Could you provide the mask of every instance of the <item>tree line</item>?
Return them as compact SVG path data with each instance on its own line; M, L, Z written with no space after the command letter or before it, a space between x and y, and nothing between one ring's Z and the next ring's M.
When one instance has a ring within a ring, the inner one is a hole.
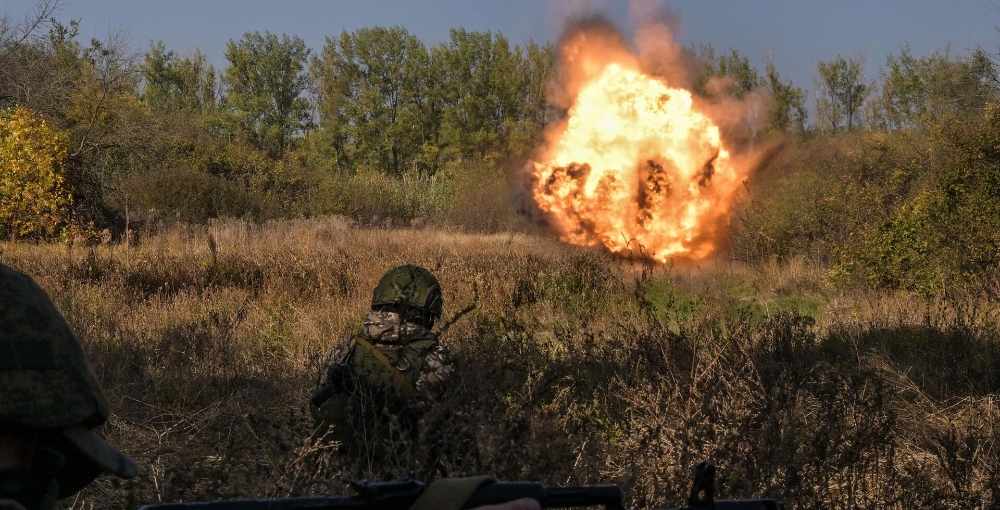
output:
M189 220L219 214L262 216L311 213L301 204L284 211L262 211L259 204L281 194L295 194L329 177L375 172L398 178L408 173L431 177L445 167L463 162L494 166L525 155L554 113L545 101L545 88L553 70L554 52L551 44L514 45L501 33L452 30L447 41L430 47L402 27L371 27L329 38L320 52L315 53L297 36L253 32L226 43L226 66L218 71L199 50L182 56L157 41L141 56L124 44L122 34L112 34L105 40L79 41L77 21L66 24L48 18L56 4L42 3L35 21L21 26L4 17L6 33L0 33L0 110L26 109L68 138L67 186L72 189L78 215L99 225L120 222L131 199L134 210L149 205L186 208L167 195L145 204L140 188L179 180L212 196L188 197L206 207L180 214Z
M300 145L306 145L333 170L352 173L363 167L396 175L412 170L434 173L445 162L465 158L498 161L524 152L549 118L544 92L554 61L553 46L530 42L525 46L513 45L500 33L452 30L448 41L430 48L402 27L372 27L328 38L320 53L314 54L299 37L254 32L227 43L225 55L228 65L218 74L201 53L181 57L156 42L137 68L140 77L138 95L155 114L194 113L204 116L215 135L247 144L279 160Z
M556 76L556 51L552 44L513 44L500 33L452 29L446 41L429 46L402 27L370 27L329 37L316 53L295 35L252 32L227 42L224 67L216 69L203 53L179 54L157 41L141 54L128 46L124 33L110 33L105 39L80 40L78 21L61 22L51 17L59 1L45 0L23 22L0 17L0 150L37 162L59 153L58 178L38 178L49 186L58 207L49 226L24 227L26 211L9 192L0 197L0 225L6 237L46 237L108 227L121 232L128 222L151 217L198 221L217 216L239 216L260 219L328 214L411 219L445 212L462 190L489 180L502 180L502 168L523 160L536 145L544 126L566 113L546 102L546 87ZM751 135L756 138L781 135L808 142L848 133L920 133L954 120L979 115L998 99L998 77L994 57L981 49L961 56L946 51L918 57L906 46L887 59L876 80L869 80L866 59L854 55L818 62L812 93L783 78L770 56L761 72L739 50L718 51L709 44L687 49L703 68L694 83L695 93L710 100L762 92L770 100L769 117ZM1 177L16 184L31 165L21 165L18 175L9 156ZM45 133L44 142L28 149L11 133Z

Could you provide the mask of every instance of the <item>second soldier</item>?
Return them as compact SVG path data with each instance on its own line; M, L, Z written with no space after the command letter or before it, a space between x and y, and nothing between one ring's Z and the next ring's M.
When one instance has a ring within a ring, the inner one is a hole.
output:
M379 281L373 292L370 309L359 332L330 349L320 378L319 388L312 398L311 406L319 434L341 443L343 449L358 453L391 450L403 447L414 436L422 409L441 395L453 369L448 353L432 329L436 320L440 319L443 305L441 287L436 277L426 269L413 265L403 265L390 270Z

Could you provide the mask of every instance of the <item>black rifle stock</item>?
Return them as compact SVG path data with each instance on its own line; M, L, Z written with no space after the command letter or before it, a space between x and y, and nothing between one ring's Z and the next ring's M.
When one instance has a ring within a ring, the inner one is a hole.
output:
M384 482L359 481L350 483L358 494L351 496L333 496L299 497L265 500L239 500L204 502L155 504L144 506L139 510L404 510L411 507L427 486L423 482L408 479ZM594 485L570 487L548 487L536 482L501 482L487 483L475 491L461 508L470 509L485 505L501 504L523 498L532 498L539 502L542 508L556 508L601 506L608 510L624 510L622 492L616 485ZM783 510L783 505L775 499L713 500L714 468L710 463L702 463L696 471L695 482L687 508L691 510L706 509L729 510Z

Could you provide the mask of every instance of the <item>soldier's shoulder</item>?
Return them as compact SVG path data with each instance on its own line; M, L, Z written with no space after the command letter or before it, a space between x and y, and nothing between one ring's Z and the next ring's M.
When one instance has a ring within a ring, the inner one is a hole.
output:
M357 335L344 339L332 347L327 354L327 365L334 364L344 363L356 341Z
M440 344L436 344L425 352L425 358L436 361L442 365L450 365L453 363L450 353L446 347Z

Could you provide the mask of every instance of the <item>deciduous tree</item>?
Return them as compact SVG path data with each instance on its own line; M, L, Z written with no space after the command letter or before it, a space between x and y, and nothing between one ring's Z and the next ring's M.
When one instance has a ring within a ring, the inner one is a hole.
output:
M289 149L295 135L309 126L311 122L309 104L303 96L308 84L305 68L309 51L301 37L284 35L280 37L271 33L248 32L238 41L229 40L225 54L229 64L221 77L226 88L223 103L228 126L235 135L279 158Z
M732 48L728 53L716 54L714 47L710 45L701 45L698 51L699 57L705 64L702 74L695 82L695 90L704 95L717 96L724 94L730 94L738 98L742 98L748 93L765 85L765 81L750 63L748 58Z
M30 12L20 21L13 21L7 13L0 15L0 68L2 68L8 56L15 50L26 44L30 43L48 25L52 23L52 15L57 11L61 4L61 0L43 0L36 5L35 9Z
M903 47L899 54L887 56L887 68L880 72L880 85L869 109L869 123L873 128L883 130L922 129L950 118L965 118L979 115L986 103L996 100L998 92L997 69L986 53L978 49L965 57L952 57L947 51L918 58L912 55L908 45Z
M853 129L857 117L865 100L872 90L872 86L867 83L864 74L864 59L859 57L847 57L839 56L831 62L823 61L818 63L817 120L820 129L834 132L844 129L849 131Z
M519 57L517 64L520 96L520 116L510 140L508 152L514 156L520 156L534 148L538 137L545 125L554 118L556 113L547 100L547 87L554 71L555 59L555 50L553 44L540 45L531 40L523 49L516 47L515 52Z
M64 163L68 153L67 137L52 128L27 108L17 107L0 113L0 232L9 239L29 237L51 237L67 220L71 196L63 185L64 175Z
M318 78L321 101L320 120L337 152L339 161L346 166L362 167L398 175L425 160L422 145L436 141L436 119L440 111L436 78L431 74L435 68L424 44L402 27L361 29L353 33L343 32L338 39L327 38L321 57L313 60L313 73Z
M805 105L806 97L805 91L795 86L789 81L782 80L778 72L772 57L769 54L766 63L766 72L765 85L773 100L769 123L771 129L783 132L801 133L805 132L808 113Z
M442 138L449 156L454 159L475 158L496 161L510 155L508 143L512 134L523 119L522 91L531 85L524 83L518 76L530 77L517 72L523 57L519 48L511 48L507 39L501 33L481 32L469 32L463 29L452 29L449 41L442 46L441 55L444 60L444 77L447 87Z
M152 110L157 112L190 111L202 111L214 108L216 104L216 75L214 67L208 63L207 59L199 50L186 57L181 57L166 49L162 41L152 45L145 57L144 62L140 69L143 77L143 98Z

